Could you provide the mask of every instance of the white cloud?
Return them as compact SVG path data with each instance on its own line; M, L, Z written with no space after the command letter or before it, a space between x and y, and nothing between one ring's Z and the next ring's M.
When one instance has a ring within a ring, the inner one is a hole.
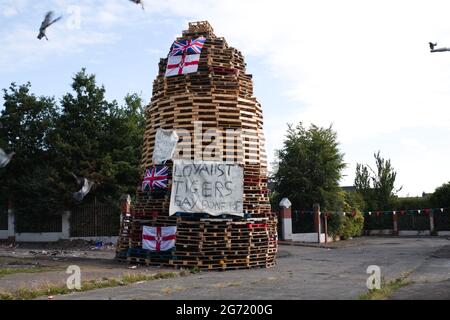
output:
M6 6L1 8L1 12L4 17L10 17L15 16L18 12L14 7L10 7Z
M14 71L24 67L26 68L59 56L73 55L84 51L86 46L101 45L111 43L117 40L118 36L112 33L90 32L87 34L80 30L68 35L64 32L64 26L59 28L55 25L53 29L48 31L49 42L45 40L39 41L36 39L37 33L26 26L18 26L13 32L5 34L0 34L0 40L3 44L4 48L0 53L0 68L4 71Z
M351 183L355 162L372 163L372 153L380 149L386 157L390 157L399 173L399 184L405 185L404 193L418 193L431 190L450 178L450 169L442 161L450 156L450 147L448 141L437 145L438 135L450 134L450 53L430 54L427 45L428 41L436 41L443 46L450 46L450 26L447 22L448 2L440 0L420 1L395 1L319 0L315 1L273 0L146 0L146 12L126 0L111 0L99 2L80 0L75 3L82 7L82 31L68 33L63 23L50 30L51 40L48 44L35 41L36 21L14 25L9 34L1 33L0 68L9 67L18 61L34 61L51 58L55 52L73 55L82 50L108 43L114 43L126 35L126 30L149 25L148 32L154 35L169 27L171 33L175 22L182 31L190 20L208 20L213 24L217 35L226 37L228 42L242 51L245 56L258 58L271 74L270 78L256 78L256 82L269 87L270 82L277 81L284 89L276 94L279 98L279 105L263 105L266 116L266 126L270 131L267 137L268 155L272 158L274 149L281 146L287 122L301 121L326 126L332 123L338 132L349 167L345 183ZM63 0L46 1L62 12L74 2ZM425 168L419 150L427 149L429 168ZM32 3L43 10L43 2ZM286 102L299 108L285 108ZM23 13L24 7L13 7ZM422 137L424 132L428 133L426 141ZM255 70L256 75L264 73L260 70Z
M286 98L297 102L299 107L293 116L287 117L285 113L274 119L272 110L280 106L264 106L267 114L272 114L270 127L285 130L285 123L297 120L327 126L332 122L337 130L349 163L345 183L352 183L355 159L350 158L361 145L371 149L361 161L371 163L373 151L381 149L387 157L391 157L399 173L399 184L405 184L403 194L430 191L438 185L450 179L450 170L438 160L428 158L429 168L423 171L423 161L417 152L410 152L409 156L401 156L398 138L404 136L411 141L420 136L422 132L437 129L445 130L450 127L450 53L430 54L427 45L428 41L444 41L450 37L450 27L446 22L450 4L444 1L386 1L366 2L353 0L333 1L275 1L264 0L192 1L188 2L171 0L161 5L180 17L211 20L217 32L246 54L260 57L272 72L274 77L285 84L285 92L279 92L281 106ZM273 156L273 149L280 146L283 135L279 132L268 137L269 156ZM432 153L450 156L449 145L438 151L432 141L437 137L433 136L425 143ZM439 43L450 47L450 43Z
M1 0L0 3L0 14L4 17L9 18L13 17L17 15L21 12L28 6L29 2L29 0L17 0L13 1Z
M92 47L114 43L121 39L121 34L115 31L112 27L127 21L128 13L124 10L129 9L116 1L109 1L102 5L92 7L92 1L84 0L75 4L71 1L59 0L38 3L25 0L21 0L7 7L23 16L16 20L0 31L0 40L2 47L0 54L0 68L4 71L18 71L24 68L28 68L38 63L44 62L58 56L72 57ZM47 32L50 41L36 39L41 21L47 10L53 10L57 16L63 15L63 19L50 27ZM81 9L81 29L75 29L71 27L69 9L73 4Z

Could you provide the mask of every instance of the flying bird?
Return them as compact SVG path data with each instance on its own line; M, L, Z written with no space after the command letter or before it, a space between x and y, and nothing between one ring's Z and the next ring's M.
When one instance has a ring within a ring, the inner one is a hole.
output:
M83 177L78 177L72 173L72 177L73 175L77 182L77 184L82 187L81 188L78 192L73 193L73 199L79 202L81 202L84 198L90 191L94 184L94 182L90 181L87 179Z
M47 28L51 26L53 24L58 21L63 17L61 16L55 19L53 19L53 15L54 15L53 11L48 11L43 21L39 30L39 34L37 38L40 40L45 37L47 41L48 39L47 35L46 37L46 32Z
M429 42L430 50L431 48L431 53L442 52L446 52L450 51L450 48L446 47L436 48L437 44L438 43L435 43Z
M6 167L11 160L12 158L15 154L14 152L10 153L11 154L6 154L3 149L0 148L0 168L2 168Z
M142 0L129 0L132 2L138 5L139 4L141 4L143 10L145 10L144 7L144 1Z

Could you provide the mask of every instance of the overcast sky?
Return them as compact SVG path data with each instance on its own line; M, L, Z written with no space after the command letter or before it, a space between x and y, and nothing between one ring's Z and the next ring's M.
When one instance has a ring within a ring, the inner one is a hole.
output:
M129 92L138 92L148 101L151 95L152 82L156 75L159 58L166 56L173 39L186 29L188 21L209 20L218 36L224 36L229 44L242 51L248 64L248 71L254 75L255 93L263 106L269 159L273 160L274 150L281 147L287 123L305 122L325 126L332 124L338 135L348 165L342 185L352 185L356 163L374 164L373 153L379 150L391 161L398 174L398 187L404 186L400 194L413 196L432 191L450 179L450 53L429 53L428 41L438 42L438 46L450 46L449 2L445 1L384 1L317 0L313 1L283 0L145 0L145 12L128 0L42 0L0 0L0 88L7 88L11 82L24 83L31 80L34 93L59 97L70 89L71 77L83 67L96 74L99 82L105 85L108 98L120 100ZM50 42L35 39L44 13L50 9L65 16L63 20L49 29ZM81 9L81 24L79 29L73 22L74 5Z

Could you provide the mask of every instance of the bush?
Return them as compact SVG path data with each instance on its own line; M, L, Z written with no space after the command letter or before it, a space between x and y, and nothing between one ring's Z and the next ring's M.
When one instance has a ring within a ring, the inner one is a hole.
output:
M444 184L435 190L435 192L431 195L430 200L433 206L438 207L450 207L450 182L445 184Z
M355 215L345 215L336 214L329 217L327 225L328 225L328 235L329 235L335 238L339 236L342 240L346 240L353 237L361 236L364 226L364 218L360 211L356 211Z
M327 227L328 235L334 238L338 236L343 233L343 216L336 214L332 214L334 215L329 216L327 222Z
M431 206L429 197L409 197L407 198L396 198L393 202L393 208L391 209L398 210L405 210L426 209L431 207Z
M329 217L327 222L328 230L328 234L334 238L339 237L344 240L348 239L351 237L356 237L361 235L364 228L364 217L360 210L366 206L361 195L355 192L343 192L339 195L343 200L342 207L343 211L348 213L346 215L340 214L334 214Z

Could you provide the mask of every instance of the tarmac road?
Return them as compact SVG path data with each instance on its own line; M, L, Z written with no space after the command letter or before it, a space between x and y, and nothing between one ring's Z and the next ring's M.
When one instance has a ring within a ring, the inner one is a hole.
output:
M102 289L55 297L55 300L99 300L103 299L138 300L164 299L177 300L238 300L255 299L259 300L344 299L357 299L367 291L366 282L368 275L366 271L368 266L373 265L380 266L384 279L391 280L399 277L405 272L412 272L410 278L416 283L400 289L391 297L395 299L423 299L439 297L450 300L450 241L445 238L426 238L366 237L344 242L332 249L326 248L280 245L280 255L277 266L271 269L242 270L226 272L205 272L187 277L159 280L121 287Z

